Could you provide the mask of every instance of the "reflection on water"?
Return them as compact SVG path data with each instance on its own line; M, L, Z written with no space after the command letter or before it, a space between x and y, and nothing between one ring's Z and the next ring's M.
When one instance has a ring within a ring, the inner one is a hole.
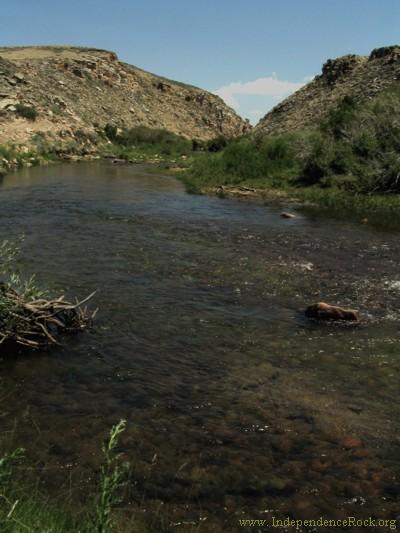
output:
M181 185L173 179L148 173L144 167L122 167L96 163L29 169L6 178L0 186L0 239L26 234L21 267L28 273L36 272L40 282L53 290L83 297L95 289L99 316L93 331L70 338L64 347L35 357L0 361L2 409L0 421L2 432L9 431L17 420L16 443L23 446L50 489L66 485L70 475L89 484L98 465L100 443L114 422L127 417L128 425L121 447L133 466L128 505L149 511L164 502L171 529L187 530L185 524L201 524L202 531L235 531L238 517L268 518L272 515L305 518L358 516L394 517L398 514L399 430L398 379L400 367L398 344L398 292L400 248L398 234L379 232L353 224L304 217L283 221L275 208L185 194ZM321 299L362 309L364 322L355 328L307 323L300 311L309 303Z

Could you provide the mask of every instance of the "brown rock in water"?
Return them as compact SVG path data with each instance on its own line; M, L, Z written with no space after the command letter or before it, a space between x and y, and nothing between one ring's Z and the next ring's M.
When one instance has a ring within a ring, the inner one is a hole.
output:
M341 446L346 449L350 450L351 449L360 448L362 447L362 443L359 438L349 437L345 437L340 443Z
M311 465L311 469L316 472L320 473L324 473L329 467L330 466L328 462L320 459L321 458L316 458L312 461Z
M328 304L323 302L319 302L308 307L305 312L306 316L317 319L322 320L338 320L357 321L359 320L359 316L357 311L350 309L346 309L341 307Z

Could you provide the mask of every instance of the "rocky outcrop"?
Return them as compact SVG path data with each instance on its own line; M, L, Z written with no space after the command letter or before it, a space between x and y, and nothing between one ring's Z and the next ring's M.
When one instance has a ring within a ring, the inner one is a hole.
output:
M63 138L68 137L74 129L89 132L103 127L108 123L121 127L132 127L140 125L155 128L163 128L189 138L208 139L221 135L233 137L248 131L248 125L217 96L195 87L165 79L119 61L114 52L85 48L59 47L18 47L14 48L0 48L0 144L6 142L27 142L36 131L62 133ZM36 120L29 122L18 111L17 104L34 108L38 114Z
M277 134L318 125L326 115L343 97L348 96L358 99L373 98L382 91L400 80L400 45L374 49L369 56L346 55L337 59L330 59L322 66L322 74L316 77L309 83L272 109L258 124L253 131L268 134Z

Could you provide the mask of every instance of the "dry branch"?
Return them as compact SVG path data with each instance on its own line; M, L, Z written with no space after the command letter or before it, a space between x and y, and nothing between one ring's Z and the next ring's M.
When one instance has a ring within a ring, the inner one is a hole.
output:
M0 288L0 296L3 311L0 315L0 344L10 343L36 349L59 344L57 338L60 334L80 331L90 325L97 311L89 311L86 306L82 308L83 304L87 303L95 294L93 293L83 300L75 303L66 301L64 296L51 300L42 298L28 301L16 291L3 283Z

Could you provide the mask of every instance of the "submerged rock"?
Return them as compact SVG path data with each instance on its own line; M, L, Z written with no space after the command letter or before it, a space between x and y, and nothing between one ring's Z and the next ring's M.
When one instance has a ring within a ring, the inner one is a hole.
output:
M360 448L362 447L362 443L360 439L353 437L348 436L344 438L343 438L340 444L343 448L347 449L347 450Z
M317 319L322 320L338 320L357 321L359 320L359 316L357 311L352 309L346 309L341 307L328 304L323 302L319 302L308 306L305 312L306 316Z

